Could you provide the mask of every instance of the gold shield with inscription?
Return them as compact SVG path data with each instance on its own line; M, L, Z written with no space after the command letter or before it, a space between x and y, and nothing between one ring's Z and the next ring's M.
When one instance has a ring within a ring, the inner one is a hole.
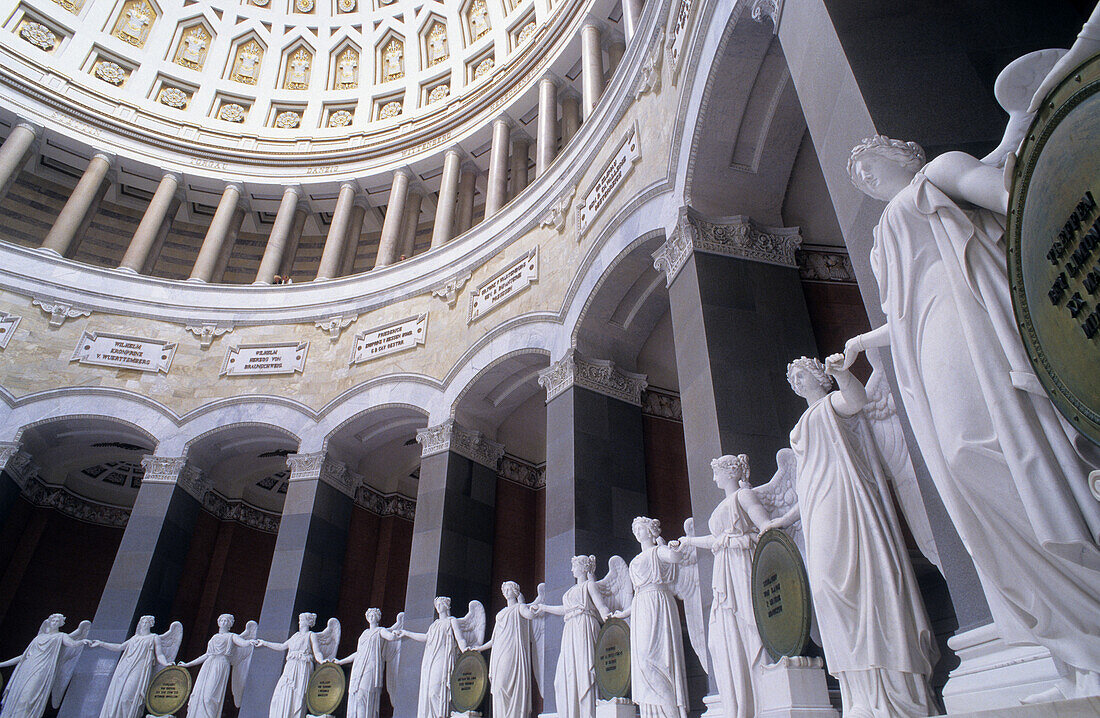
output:
M192 688L192 680L188 670L178 665L172 665L161 670L151 679L145 698L146 708L149 714L155 716L168 716L174 714L183 709L186 704Z
M808 579L799 549L792 539L781 529L770 529L761 535L753 556L751 582L753 609L758 629L764 646L774 661L783 656L798 656L805 651L810 637L811 617L810 590Z
M1008 273L1017 328L1040 383L1057 408L1081 434L1100 445L1100 199L1100 56L1095 56L1075 70L1046 98L1018 151L1012 178L1006 234Z
M451 701L456 711L462 713L476 710L481 706L488 688L488 669L485 659L479 651L467 650L460 654L456 661L450 678L451 690Z
M318 666L312 674L307 685L306 704L310 714L321 716L333 714L340 705L343 699L346 686L346 680L343 668L331 660Z
M602 699L622 698L628 695L631 685L630 629L626 621L616 618L611 618L604 623L597 637L595 652L595 676Z

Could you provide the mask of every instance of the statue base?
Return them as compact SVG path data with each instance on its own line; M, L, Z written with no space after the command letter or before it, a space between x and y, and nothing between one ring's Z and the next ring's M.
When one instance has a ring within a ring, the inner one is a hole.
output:
M1062 718L1070 716L1100 716L1100 698L1080 698L1021 706L1019 705L1012 708L1001 708L974 712L960 713L948 712L949 718Z
M759 689L756 693L758 703L757 707L757 718L840 718L830 702L821 658L797 657L781 657L778 662L765 666L761 672Z
M944 704L950 715L1020 707L1020 700L1055 686L1060 677L1049 651L1039 646L1010 646L1002 640L994 624L987 625L958 634L948 640L948 645L957 653L960 663L951 673L943 691Z
M481 718L482 714L478 711L468 711L464 712L452 711L451 714L451 718Z
M595 714L596 718L635 718L638 714L638 706L627 698L614 698L609 700L597 699L597 702Z

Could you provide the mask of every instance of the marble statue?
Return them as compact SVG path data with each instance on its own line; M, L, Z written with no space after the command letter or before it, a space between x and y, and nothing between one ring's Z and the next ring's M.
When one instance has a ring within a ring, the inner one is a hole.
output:
M565 591L561 605L546 605L538 601L530 607L537 615L550 614L564 617L564 625L554 683L557 712L560 718L594 718L597 695L595 676L595 645L602 622L607 620L613 611L625 609L629 605L632 592L628 567L621 557L612 556L609 561L609 571L603 580L595 580L595 556L574 556L570 563L576 583Z
M395 700L400 657L400 642L397 634L403 628L404 614L399 613L395 624L388 629L380 625L382 614L379 608L370 608L364 613L369 626L359 637L355 652L336 662L340 665L352 664L352 671L348 686L347 718L378 718L383 679L391 701Z
M694 562L693 548L677 542L666 544L660 534L660 521L651 518L637 516L632 523L632 530L642 550L629 564L629 573L634 591L630 605L626 609L614 612L612 617L631 618L630 644L631 650L631 699L638 704L642 718L687 718L688 704L685 659L677 598L683 599L687 610L693 604L698 605L698 574L680 569ZM700 646L693 640L701 662L706 660L705 646ZM685 533L693 534L689 518Z
M848 168L853 183L867 194L888 203L875 232L871 261L887 323L846 342L843 367L847 368L864 349L889 346L900 395L923 458L945 506L976 567L999 633L1009 644L1041 644L1051 652L1066 680L1060 692L1068 696L1100 694L1100 506L1089 490L1087 476L1095 464L1086 459L1037 380L1018 335L1010 298L1003 236L1007 198L1001 170L958 152L947 153L926 164L923 151L914 143L875 136L853 149Z
M680 544L714 552L712 573L713 595L708 631L710 656L713 662L713 672L725 718L753 718L757 713L754 687L767 658L755 621L751 593L751 577L752 559L756 544L756 527L770 520L770 515L750 488L748 457L727 455L712 461L713 479L726 496L713 511L708 522L709 533L701 536L683 536Z
M232 674L232 690L235 704L239 709L253 651L253 644L257 631L256 621L249 621L241 635L230 632L234 622L233 614L222 614L217 618L218 632L209 639L205 653L192 661L179 663L182 667L189 668L198 665L202 665L187 702L187 718L220 718L226 694L226 688Z
M339 620L330 618L325 629L319 632L309 630L315 625L317 616L313 613L300 613L299 618L299 630L283 642L273 642L257 639L252 642L254 646L287 652L284 668L274 690L269 709L269 718L306 718L305 697L309 679L317 664L334 660L341 633Z
M807 401L808 408L791 432L791 447L797 462L795 485L797 505L784 516L759 527L763 530L801 520L805 538L806 570L827 665L840 684L844 714L890 718L933 715L937 712L928 679L938 656L933 634L893 508L886 477L861 411L868 402L864 386L843 366L843 355L832 355L825 365L805 356L790 363L787 374L792 389ZM840 389L831 392L834 377Z
M542 621L536 621L538 614L525 602L518 584L513 581L505 581L500 589L507 602L507 606L497 613L492 634L488 641L471 649L481 651L492 648L489 663L489 675L492 700L492 715L496 718L528 718L531 712L533 691L532 674L541 682L542 668L540 651ZM537 601L541 601L541 584Z
M151 679L158 665L165 667L173 664L182 640L183 628L180 622L173 622L165 634L157 634L152 631L155 621L154 616L143 616L139 619L134 635L122 643L116 644L92 639L87 645L91 648L102 648L122 654L114 670L100 714L100 718L138 718L144 713L146 693Z
M44 713L51 698L53 707L58 708L82 651L91 625L89 621L83 621L73 633L60 632L66 618L62 614L56 613L48 617L41 625L38 633L20 656L0 663L0 668L16 667L5 687L0 707L0 718L40 718Z
M417 718L449 718L451 713L450 698L450 676L459 653L484 642L485 614L482 604L478 601L470 601L466 617L459 619L450 614L450 598L441 596L434 599L434 604L438 617L430 626L426 633L419 633L403 630L397 632L398 637L411 639L426 644L421 665L419 692Z

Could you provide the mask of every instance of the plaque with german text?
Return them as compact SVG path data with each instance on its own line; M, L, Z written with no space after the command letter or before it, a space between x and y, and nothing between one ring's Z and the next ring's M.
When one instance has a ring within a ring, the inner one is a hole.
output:
M597 637L595 653L595 668L596 682L602 698L606 700L626 697L630 690L631 680L630 630L627 622L621 619L611 618L604 623Z
M451 701L456 712L463 713L475 711L481 706L488 688L488 669L485 659L479 651L468 650L460 654L457 659L450 678L451 690Z
M334 662L328 661L318 666L312 674L308 683L306 695L306 704L310 715L325 716L333 714L340 705L343 698L346 686L346 680L343 668Z
M762 533L753 557L751 583L753 608L757 625L763 644L774 662L783 656L799 656L805 651L810 637L811 617L810 591L808 579L799 549L792 539L781 529L772 529Z
M1075 70L1044 100L1019 150L1012 176L1006 237L1009 280L1017 327L1040 384L1057 408L1080 433L1100 445L1100 206L1100 56L1095 56Z
M172 665L161 670L152 678L146 693L146 708L149 714L155 716L170 716L182 710L186 704L192 688L192 680L188 670L178 665Z

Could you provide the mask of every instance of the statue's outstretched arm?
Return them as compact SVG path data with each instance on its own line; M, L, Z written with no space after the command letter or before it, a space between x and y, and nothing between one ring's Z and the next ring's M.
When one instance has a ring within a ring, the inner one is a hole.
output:
M1005 187L1003 170L980 162L977 158L962 152L947 152L937 157L926 165L923 170L926 177L938 188L953 199L964 201L1003 215L1008 214L1008 191Z

